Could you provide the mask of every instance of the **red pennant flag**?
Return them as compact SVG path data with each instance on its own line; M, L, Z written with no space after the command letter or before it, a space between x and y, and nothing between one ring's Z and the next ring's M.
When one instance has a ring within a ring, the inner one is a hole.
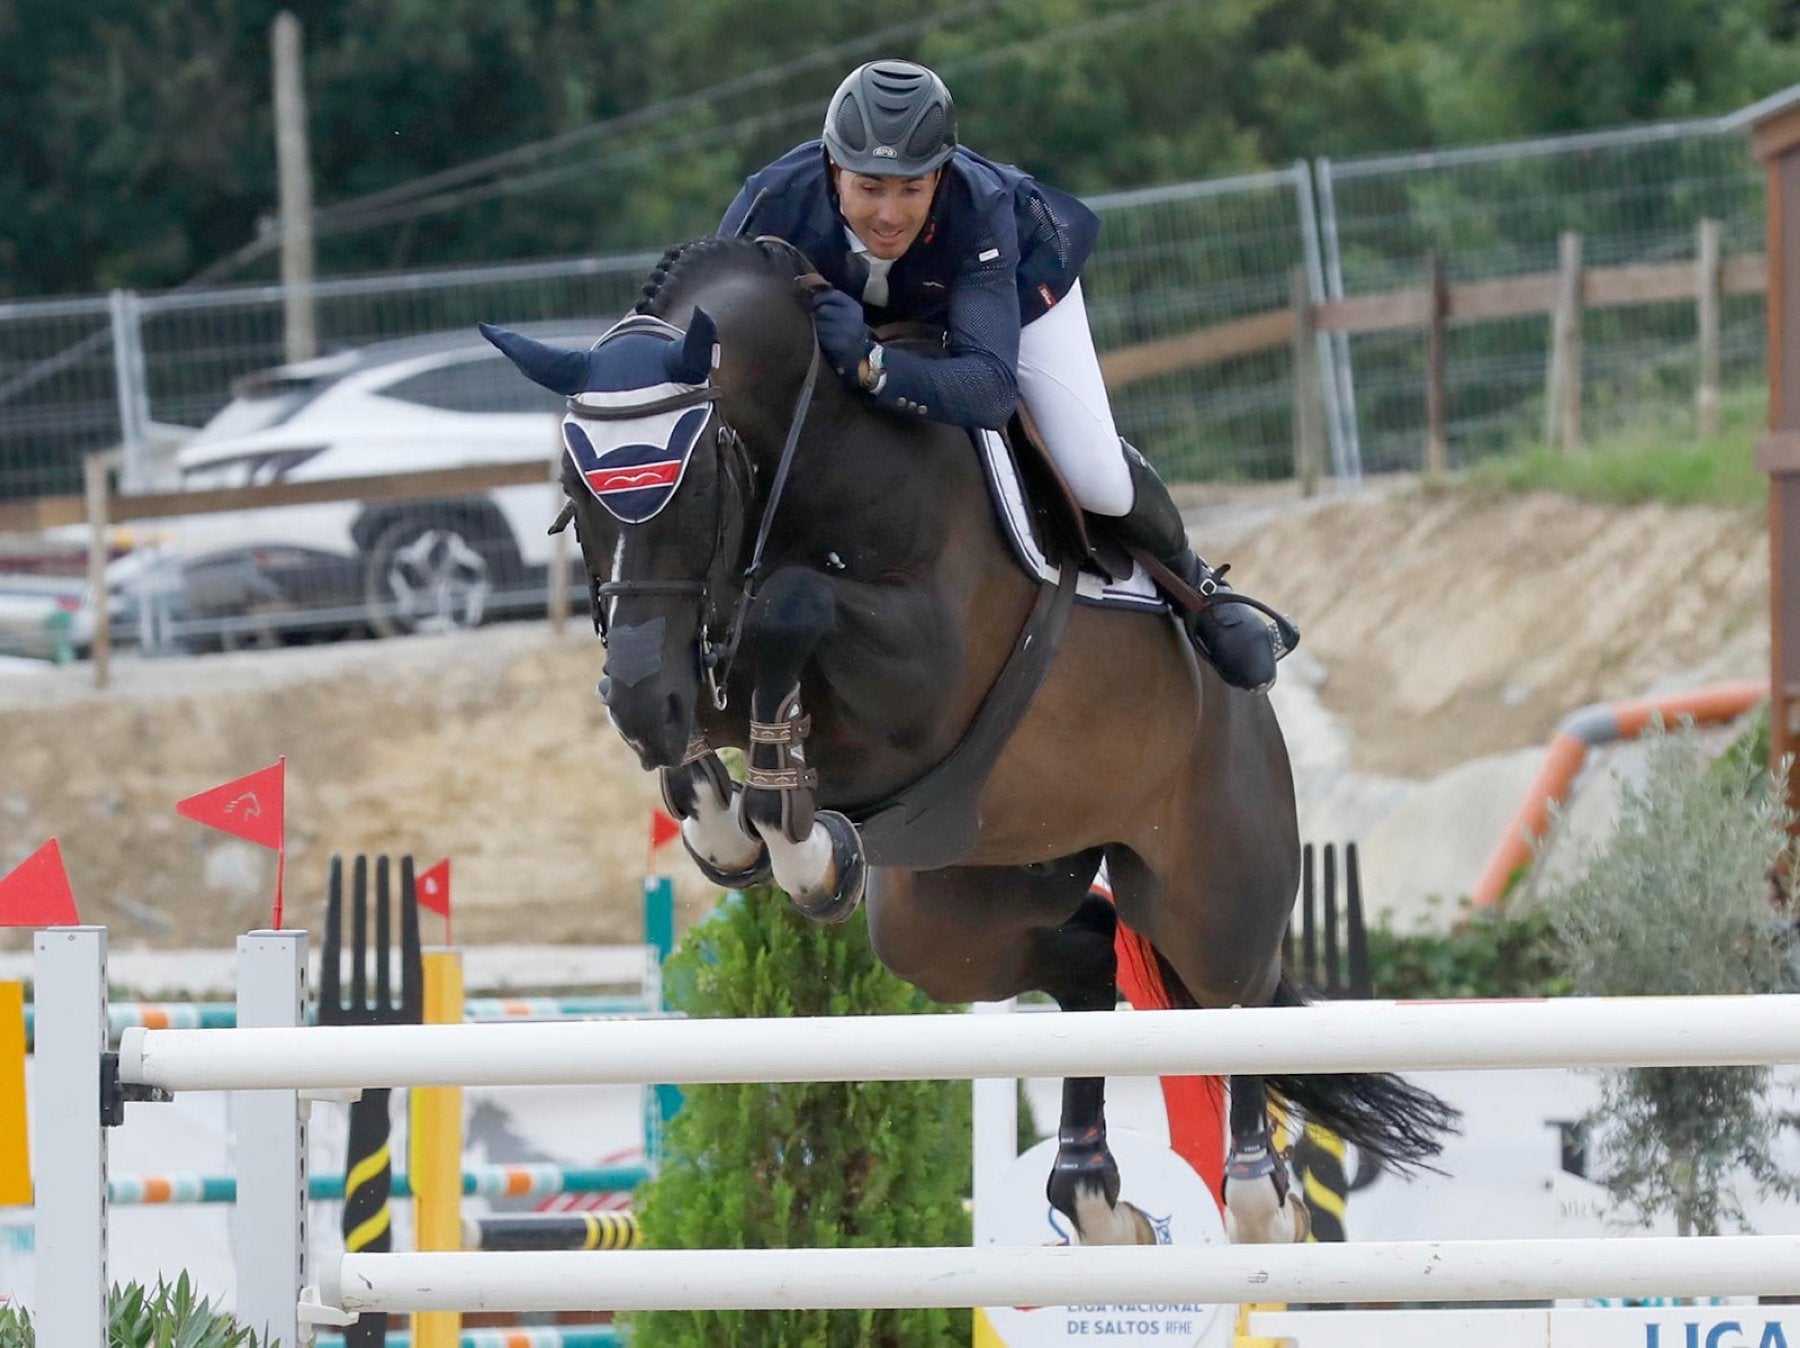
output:
M0 879L0 927L41 927L79 925L80 921L57 839L52 838L12 871Z
M450 859L446 857L417 875L415 882L419 905L443 916L447 921L450 917L451 899Z
M182 800L176 806L178 814L207 826L229 833L263 847L278 851L284 848L284 789L285 757L269 767Z
M275 930L281 929L285 867L285 832L284 809L285 755L266 768L179 801L176 808L182 816L278 852L277 875L272 924Z
M653 854L663 846L680 836L680 823L661 809L653 809L651 824L651 850Z

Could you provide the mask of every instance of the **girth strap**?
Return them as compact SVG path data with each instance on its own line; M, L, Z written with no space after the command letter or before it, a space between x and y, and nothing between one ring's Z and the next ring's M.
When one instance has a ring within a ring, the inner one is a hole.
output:
M1055 585L1042 585L1008 660L963 737L947 757L918 780L856 819L867 859L871 865L899 865L911 870L936 869L957 863L973 848L979 834L978 798L998 758L1049 673L1075 599L1079 568L1065 561Z

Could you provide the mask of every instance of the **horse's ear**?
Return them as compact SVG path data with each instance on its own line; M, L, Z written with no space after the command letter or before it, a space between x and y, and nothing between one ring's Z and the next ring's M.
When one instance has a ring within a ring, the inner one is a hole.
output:
M696 307L693 311L682 343L678 346L671 342L664 354L665 371L673 382L694 385L705 383L714 367L714 352L717 336L715 323L703 309Z
M528 337L494 325L478 323L479 331L531 380L552 391L569 396L582 392L587 385L588 361L586 353L551 346Z

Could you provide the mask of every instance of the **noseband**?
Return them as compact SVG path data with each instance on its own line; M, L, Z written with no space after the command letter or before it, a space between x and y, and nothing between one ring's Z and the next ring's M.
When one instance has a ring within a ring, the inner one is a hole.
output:
M622 420L712 403L718 468L715 486L714 544L702 577L694 580L601 580L589 570L590 603L596 632L605 646L609 635L605 600L610 597L669 596L694 599L701 605L698 640L701 668L716 710L726 710L729 674L741 640L746 615L763 578L764 553L814 393L821 357L815 338L809 365L790 417L788 431L764 507L749 563L742 574L721 641L711 639L712 620L722 614L732 561L742 538L726 541L754 497L756 469L742 438L717 411L720 390L711 383L651 403L628 407L597 407L569 398L568 413L582 420ZM726 510L724 482L729 480L738 499L738 509Z

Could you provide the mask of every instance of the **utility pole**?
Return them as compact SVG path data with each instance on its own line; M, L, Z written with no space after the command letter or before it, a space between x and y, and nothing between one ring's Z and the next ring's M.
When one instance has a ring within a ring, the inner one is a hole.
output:
M311 359L318 349L312 288L314 273L311 181L303 71L301 24L291 12L281 11L272 24L273 95L278 173L279 217L286 356L290 362Z

